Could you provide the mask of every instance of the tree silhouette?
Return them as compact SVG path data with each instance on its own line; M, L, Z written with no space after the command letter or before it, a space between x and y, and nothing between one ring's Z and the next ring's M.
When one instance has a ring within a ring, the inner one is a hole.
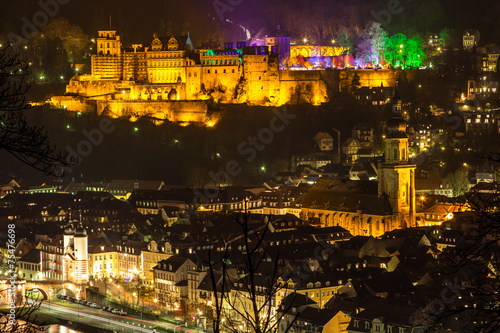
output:
M24 112L28 107L25 100L25 95L29 88L26 80L30 73L28 66L20 60L18 55L11 46L0 49L0 148L8 152L19 160L35 169L50 175L58 176L62 176L64 172L64 168L73 164L63 153L56 151L56 149L51 143L47 134L42 127L35 126L28 124Z
M246 207L244 211L234 218L235 222L240 228L241 233L225 242L221 256L215 259L214 254L209 249L208 256L209 275L213 291L213 332L218 333L222 331L222 325L226 331L237 333L243 330L258 333L273 333L278 331L278 326L292 306L285 307L283 312L276 313L276 296L286 287L278 282L280 271L278 265L279 253L272 253L266 245L266 236L270 229L271 221L269 217L264 218L260 223L254 223ZM291 322L284 324L283 333L289 332L300 314L296 314Z

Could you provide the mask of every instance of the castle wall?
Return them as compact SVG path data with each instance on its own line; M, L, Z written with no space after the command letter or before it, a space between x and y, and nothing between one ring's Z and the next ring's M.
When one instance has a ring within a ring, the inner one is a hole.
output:
M237 65L227 66L206 66L202 67L201 72L202 77L201 82L207 91L217 92L211 95L221 101L232 101L235 95L235 91L241 75L241 67Z
M97 101L97 115L103 114L112 118L123 117L129 117L137 119L142 116L168 120L174 122L205 122L207 119L207 103L204 101L123 101L112 100L108 101Z
M279 74L278 57L275 55L247 55L243 56L243 75L245 82L244 92L242 96L244 100L253 104L264 104L269 102L274 105L278 101L280 89Z
M418 74L423 71L417 70L405 70L379 69L381 70L363 69L355 70L327 71L327 75L331 75L328 72L337 72L339 75L338 79L340 92L346 92L348 91L355 73L360 77L360 82L361 86L366 86L370 88L379 87L383 84L384 87L395 87L398 79L404 79L411 81L415 79Z
M103 95L110 94L116 92L118 86L121 81L115 80L93 80L89 77L85 76L77 76L72 78L66 88L66 93L79 95L100 99L104 98Z
M316 105L329 101L326 84L323 80L321 74L325 71L312 70L302 71L288 70L286 71L279 71L280 89L280 94L279 105L290 103L299 103L303 102Z
M55 96L51 98L50 104L54 107L63 109L67 109L68 111L72 111L86 113L94 113L96 108L96 101L89 100L85 98L81 97L65 96Z

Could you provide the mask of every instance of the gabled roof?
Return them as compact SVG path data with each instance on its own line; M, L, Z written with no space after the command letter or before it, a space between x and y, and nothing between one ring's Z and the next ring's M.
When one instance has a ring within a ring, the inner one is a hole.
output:
M185 262L191 259L185 257L174 255L167 259L160 261L154 268L154 269L163 270L167 270L172 272L176 272Z
M40 254L41 250L39 249L34 248L29 251L29 252L19 259L19 261L33 263L39 264L40 262L41 256Z
M333 139L331 135L325 132L319 132L314 136L314 140L316 141L319 141L325 139Z
M319 327L323 327L329 322L338 314L339 310L329 309L316 309L311 307L307 307L301 311L299 316L297 320L301 322L306 322L311 325Z
M395 304L391 304L386 301L382 300L378 302L374 302L364 310L357 314L352 314L352 319L372 321L377 318L382 322L389 325L395 325L405 327L412 327L412 320L418 311L418 308L410 306L403 306ZM354 328L354 320L351 321L347 330L354 330L359 331L359 329Z
M311 306L316 305L316 302L308 297L302 294L295 293L291 293L284 298L281 303L280 308L281 311L288 310L294 308L299 308L305 306Z

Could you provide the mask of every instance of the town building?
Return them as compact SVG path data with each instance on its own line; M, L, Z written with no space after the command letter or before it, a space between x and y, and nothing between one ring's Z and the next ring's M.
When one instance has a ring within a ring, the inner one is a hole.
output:
M402 100L396 92L393 102L393 117L387 124L388 132L385 139L385 161L378 166L378 181L346 181L335 179L320 179L304 196L301 218L318 224L323 227L340 226L348 230L353 235L368 235L379 236L391 230L416 226L415 205L415 172L416 166L409 163L408 138L406 134L406 124L401 115Z
M471 51L478 45L480 38L480 34L478 30L468 30L464 32L463 37L463 49L467 51Z

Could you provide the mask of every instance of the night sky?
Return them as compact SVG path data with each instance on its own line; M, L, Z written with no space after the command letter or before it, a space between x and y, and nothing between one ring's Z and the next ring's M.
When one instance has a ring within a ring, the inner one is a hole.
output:
M211 0L168 1L148 0L141 1L129 0L70 0L67 4L60 6L59 16L67 18L71 23L80 26L88 36L95 36L97 30L109 28L109 15L111 15L113 28L119 31L125 43L151 40L152 33L160 29L161 20L176 33L190 32L195 46L205 40L218 29L223 29L226 39L241 39L241 29L228 23L222 24ZM398 0L315 0L311 1L283 0L270 1L258 0L234 0L233 11L224 11L224 18L247 27L254 35L261 31L271 31L279 20L283 28L292 30L295 35L307 33L327 21L336 20L340 26L353 27L357 26L362 28L373 19L372 11L379 12L387 9L389 3ZM500 39L500 25L496 18L500 16L500 2L483 0L473 2L465 0L425 0L421 1L401 0L402 12L394 17L384 28L391 33L414 31L419 34L436 33L445 27L453 29L458 35L466 29L478 28L483 38L496 42ZM20 34L23 24L22 18L26 17L31 21L34 14L41 9L36 0L8 0L2 2L3 7L0 13L0 34L4 36L11 31ZM228 4L227 0L219 0L219 4ZM295 24L301 27L293 29L289 24ZM299 39L303 36L291 36Z

